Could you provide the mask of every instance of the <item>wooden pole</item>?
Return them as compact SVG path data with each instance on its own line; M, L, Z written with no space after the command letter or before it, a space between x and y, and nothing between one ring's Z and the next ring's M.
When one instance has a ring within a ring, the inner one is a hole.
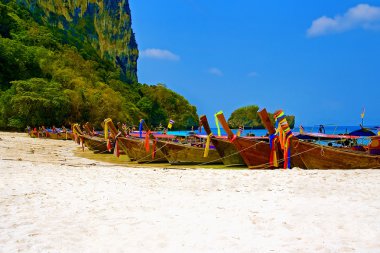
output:
M228 139L232 140L234 138L234 134L233 133L228 125L227 121L226 121L224 116L223 113L219 113L218 112L217 117L223 128L226 132L228 136Z
M206 115L202 115L200 118L201 123L205 130L208 135L212 134L213 135L207 119Z
M260 117L262 122L264 126L268 131L268 132L270 135L275 134L276 131L271 121L270 120L269 116L265 108L262 109L262 110L258 112L259 117Z

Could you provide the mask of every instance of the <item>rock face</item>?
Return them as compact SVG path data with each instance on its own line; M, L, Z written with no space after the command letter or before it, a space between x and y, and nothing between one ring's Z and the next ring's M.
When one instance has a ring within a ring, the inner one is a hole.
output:
M48 23L56 28L61 30L67 35L88 43L96 50L98 55L103 59L109 60L120 67L123 80L130 82L137 82L137 69L138 49L134 34L131 25L131 13L128 0L18 0L18 2L26 6L34 15L39 17L42 22Z

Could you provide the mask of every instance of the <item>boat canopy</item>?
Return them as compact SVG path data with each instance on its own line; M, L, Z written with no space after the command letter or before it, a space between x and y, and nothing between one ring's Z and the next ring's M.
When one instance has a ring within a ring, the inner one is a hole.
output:
M314 133L301 133L303 134L298 133L294 133L297 138L305 140L333 140L352 139L357 139L361 137L359 136L355 136L350 134L348 135L332 134Z
M349 134L349 135L358 136L376 136L376 134L368 128L362 128L357 130L356 130L350 133Z

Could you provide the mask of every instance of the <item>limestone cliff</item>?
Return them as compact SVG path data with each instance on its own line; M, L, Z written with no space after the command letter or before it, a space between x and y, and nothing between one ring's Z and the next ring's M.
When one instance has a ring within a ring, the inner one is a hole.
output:
M62 31L69 36L79 39L82 42L87 42L96 50L98 55L103 59L109 60L121 68L122 78L129 83L137 82L137 69L138 49L134 34L131 25L131 13L128 0L18 0L18 2L24 5L38 18L42 21Z

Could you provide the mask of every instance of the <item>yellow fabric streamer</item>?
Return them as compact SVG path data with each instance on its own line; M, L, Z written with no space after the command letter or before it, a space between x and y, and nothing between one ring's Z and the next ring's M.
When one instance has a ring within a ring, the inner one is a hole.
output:
M75 134L80 135L80 134L77 129L77 127L79 127L78 123L75 123L72 128L74 128L72 130L74 135Z
M275 130L279 132L279 138L281 146L282 151L283 149L284 155L284 168L288 168L290 165L290 158L289 154L290 148L290 140L293 135L285 117L283 111L280 111L280 112L276 118L276 120L280 120L278 123L278 130Z
M78 124L74 124L72 127L72 130L73 134L77 134L77 132L75 128L75 126Z
M223 111L220 111L213 116L215 116L215 120L217 128L218 136L221 136L221 132L218 119L217 116L218 115L223 113Z
M204 156L202 157L208 157L210 147L210 143L212 134L211 132L210 135L207 136L206 145L205 144Z
M273 153L273 166L277 168L278 167L279 167L277 156L277 154L276 149Z
M106 141L108 138L108 127L109 129L108 123L113 121L111 120L113 119L107 118L108 119L104 120L104 137Z

